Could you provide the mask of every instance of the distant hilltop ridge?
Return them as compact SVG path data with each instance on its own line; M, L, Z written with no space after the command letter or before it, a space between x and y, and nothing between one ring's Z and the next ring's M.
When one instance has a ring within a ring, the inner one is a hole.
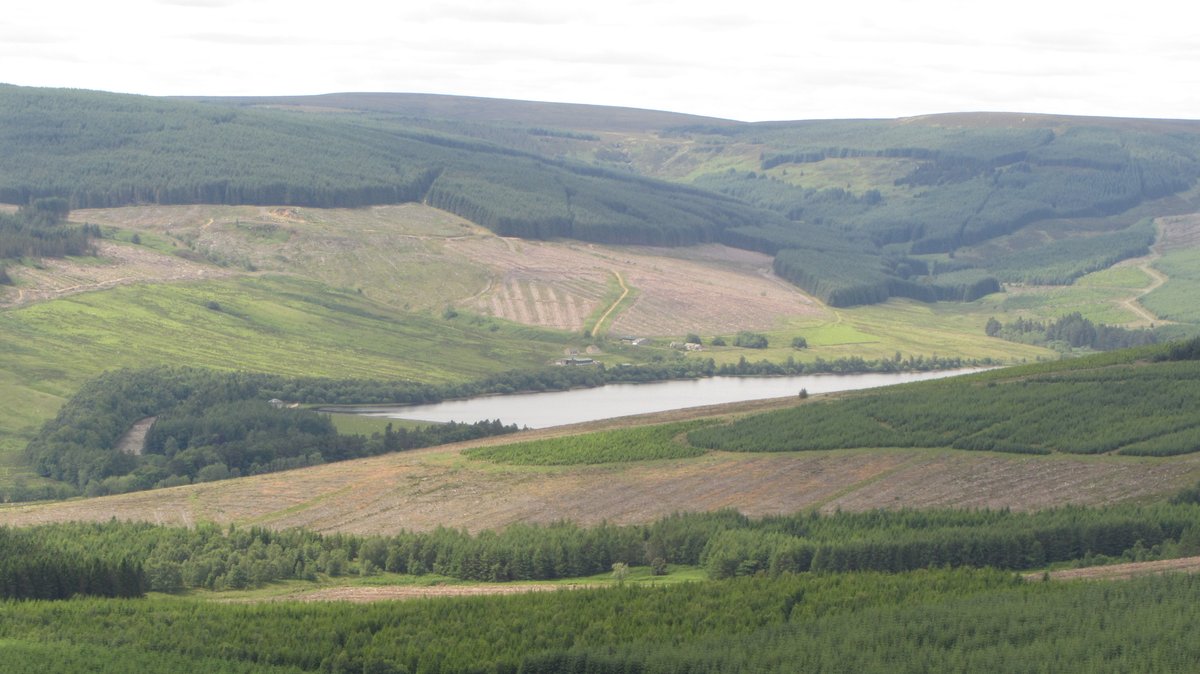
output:
M147 203L346 207L417 202L453 213L506 237L568 239L619 245L683 246L714 242L772 255L774 272L832 306L870 304L901 296L924 301L971 301L1011 283L1063 284L1124 259L1147 254L1156 236L1154 217L1200 211L1194 189L1200 176L1200 122L993 112L946 113L889 120L822 120L749 123L683 114L612 107L421 94L353 93L287 97L158 98L82 91L0 86L0 125L12 132L0 138L0 202L23 204L44 196L66 198L73 209Z
M753 125L764 126L852 120L818 119L768 120L753 122L631 107L521 100L440 94L389 92L343 92L325 94L286 96L192 96L172 97L179 100L265 107L376 111L419 117L439 117L487 122L559 124L573 128L593 127L599 130L650 130L692 125L737 126ZM936 113L894 118L853 118L853 121L892 121L902 124L926 124L969 127L1020 127L1024 126L1087 125L1167 131L1171 130L1196 131L1200 126L1200 120L1069 115L1049 113L992 111L961 111Z
M608 131L649 131L688 125L736 125L744 123L731 120L680 113L598 105L528 101L465 96L412 93L348 92L306 96L230 97L178 97L179 100L261 107L372 111L413 117L457 119L476 122L535 124Z

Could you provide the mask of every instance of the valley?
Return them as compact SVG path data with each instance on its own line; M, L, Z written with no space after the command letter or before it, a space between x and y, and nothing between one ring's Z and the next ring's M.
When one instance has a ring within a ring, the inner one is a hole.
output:
M905 302L846 309L829 308L772 275L767 256L720 246L666 249L504 239L441 211L417 205L332 210L270 207L154 206L78 211L72 218L109 228L112 235L98 244L99 257L47 261L41 265L12 268L17 284L1 293L9 306L9 345L23 334L22 361L10 361L8 378L13 402L0 426L0 447L8 446L4 480L37 481L19 467L19 449L38 422L98 362L136 366L159 363L253 367L255 357L278 373L288 371L280 346L304 357L298 372L317 373L324 361L330 373L393 371L426 380L453 361L446 372L513 367L512 357L465 360L442 346L415 361L422 340L391 334L381 342L370 321L408 314L421 325L447 324L511 343L529 364L550 362L565 350L599 344L600 359L611 363L674 354L661 346L631 350L616 343L615 334L677 339L691 331L709 338L747 328L765 331L779 345L802 333L811 347L801 352L774 346L752 355L770 359L934 354L1010 362L1048 357L1044 349L978 337L988 316L1019 315L1043 319L1073 311L1114 324L1146 324L1140 299L1164 284L1141 269L1155 270L1159 253L1085 276L1072 286L1010 286L1005 293L958 305ZM375 303L389 308L358 314L357 326L337 318L340 333L349 338L335 354L328 345L265 346L258 334L281 333L263 292L302 288L354 303ZM578 336L587 315L607 310L605 288L618 273L637 294L631 303L614 306L604 335L589 340ZM1175 256L1190 255L1192 219L1177 217L1166 221L1157 249ZM106 354L101 361L71 358L53 344L63 339L91 344ZM747 355L744 349L711 346L700 355L727 364ZM63 317L89 315L85 331L57 335ZM530 337L521 326L575 333L576 337ZM229 317L262 315L230 333ZM153 323L139 323L131 311L152 310ZM466 313L450 322L440 316L446 306ZM250 289L261 294L260 304L245 304ZM210 302L235 312L202 310ZM364 345L393 343L386 351ZM19 372L37 372L35 381Z
M316 97L160 98L0 85L0 192L0 456L0 652L15 671L413 672L606 672L1001 671L1015 664L1070 662L1076 671L1171 671L1162 663L1192 662L1200 547L1200 215L1200 122L989 113L758 123L618 108L400 94L338 94ZM970 365L990 368L972 375L856 392L793 391L786 397L626 416L544 429L349 418L318 411L332 405L412 403L700 376L925 371Z

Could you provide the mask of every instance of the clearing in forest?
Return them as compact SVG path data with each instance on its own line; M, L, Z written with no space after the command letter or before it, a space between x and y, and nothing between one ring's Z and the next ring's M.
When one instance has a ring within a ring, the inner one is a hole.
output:
M774 277L769 256L713 245L674 249L639 247L609 247L589 244L531 241L493 237L472 237L447 241L446 247L490 270L496 280L467 304L469 309L528 324L571 330L582 330L587 316L602 308L613 275L638 292L635 300L605 318L608 334L653 335L681 335L688 332L715 334L774 327L780 317L821 316L827 311L797 288Z
M189 260L131 244L103 240L96 243L97 258L44 259L36 266L13 265L7 269L16 282L13 287L0 286L0 307L17 307L79 293L105 289L137 283L188 281L230 277L235 271L217 266Z
M773 327L781 317L823 317L827 312L801 291L771 274L771 256L715 245L679 248L615 247L564 241L532 241L501 237L446 212L416 203L355 209L240 206L145 206L74 211L71 219L136 232L165 251L176 251L211 265L197 264L166 254L159 258L180 267L178 274L160 274L166 280L193 272L195 267L226 275L254 270L298 274L335 287L356 290L371 299L404 309L441 311L447 304L532 326L579 331L608 298L610 280L616 275L637 292L634 300L622 304L606 321L607 333L664 336L697 332L716 334ZM118 260L109 273L126 277L125 266Z

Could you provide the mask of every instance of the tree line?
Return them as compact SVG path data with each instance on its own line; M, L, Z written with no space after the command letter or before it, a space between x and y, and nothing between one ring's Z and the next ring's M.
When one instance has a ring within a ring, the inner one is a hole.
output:
M931 274L927 264L916 258L892 258L854 253L830 253L804 248L787 248L777 251L772 267L776 274L812 294L831 306L844 307L879 303L893 297L901 297L926 302L949 301L972 301L1002 290L1000 283L993 275L978 269L959 270L943 274Z
M856 672L976 668L998 671L1067 649L1084 672L1124 666L1137 671L1172 671L1193 640L1182 638L1194 625L1199 587L1195 576L1172 575L1115 583L1029 583L999 569L1034 568L1057 561L1087 564L1200 552L1200 511L1193 487L1171 503L1149 506L1069 507L1037 512L937 510L793 515L751 518L732 511L674 515L644 526L521 525L473 535L448 529L388 536L360 536L203 525L188 529L117 521L0 529L5 562L38 550L59 561L59 570L26 574L19 583L37 582L28 598L46 598L76 557L122 560L110 582L174 593L193 588L244 589L275 580L394 571L486 580L551 578L605 572L615 560L638 565L656 557L673 564L705 564L714 581L661 586L624 586L521 595L362 605L341 602L236 604L191 599L6 603L0 634L6 645L6 665L20 669L37 657L61 670L68 661L89 671L115 671L154 652L161 672L203 665L206 671L407 672L658 672L819 671L852 665ZM1105 649L1123 636L1169 649Z
M209 523L184 529L129 522L61 524L0 531L0 538L14 564L59 558L66 569L75 569L77 560L108 562L110 570L141 574L138 588L168 593L194 589L246 589L281 580L389 573L444 576L469 581L498 582L577 578L610 572L614 563L662 568L672 565L704 566L711 578L820 572L874 571L900 572L923 568L984 567L1020 570L1067 562L1091 564L1104 560L1138 560L1200 554L1200 507L1186 497L1171 504L1093 508L1070 507L1027 513L987 510L876 511L825 515L810 513L751 518L731 510L667 516L647 525L581 527L568 522L539 525L515 524L501 531L470 532L447 528L382 536L323 535L303 530L275 531L259 527L220 527ZM58 576L46 575L46 583L58 583ZM37 597L50 590L34 589Z
M133 559L136 553L129 551L118 554L99 555L85 547L73 546L67 550L55 540L56 536L40 529L11 529L0 526L0 599L45 600L67 599L76 596L129 597L142 597L147 587L142 565Z
M5 261L29 257L37 258L73 256L94 254L93 240L101 237L99 227L91 225L72 226L65 224L69 211L66 200L61 198L37 198L13 213L0 213L0 275L0 282L12 282L3 271Z
M535 153L441 129L434 122L394 116L345 114L301 115L207 103L88 92L0 87L0 122L21 132L0 137L0 153L11 160L0 171L0 202L23 203L43 197L62 197L74 208L104 208L143 203L293 205L325 208L420 202L442 208L505 235L535 238L566 237L607 243L681 245L715 240L720 230L771 219L771 213L715 193ZM183 150L193 158L186 164L173 160Z
M965 260L977 271L971 285L943 289L938 281L915 284L879 263L884 250L902 249L910 255L949 253L1006 235L1042 220L1114 216L1146 201L1188 189L1200 175L1200 165L1194 160L1194 137L1170 137L1112 128L1071 127L1061 134L1047 129L988 129L969 134L934 133L929 129L874 129L865 124L857 145L831 149L826 145L763 154L760 167L771 174L730 170L698 177L699 185L778 213L789 221L727 230L726 242L776 255L775 272L823 299L842 306L878 302L894 296L927 301L973 299L999 289L999 281L1062 284L1120 260L1145 253L1154 236L1153 226L1143 222L1110 231L1080 233L1026 250ZM904 189L883 196L879 189L810 188L791 174L813 163L850 158L909 158L910 171L893 182ZM780 129L770 137L773 142L821 141L818 129ZM836 138L841 129L831 128L825 132Z
M1047 346L1061 345L1073 349L1087 348L1092 350L1105 351L1158 343L1158 332L1153 329L1131 329L1095 323L1083 317L1080 312L1073 312L1049 322L1041 321L1019 317L1009 323L1001 323L992 316L985 325L985 334L1012 341Z
M22 672L81 671L115 673L136 668L159 672L274 673L475 674L718 674L844 671L867 672L1094 672L1098 671L1177 672L1200 657L1196 641L1187 637L1200 615L1196 600L1200 582L1193 574L1167 574L1114 583L1025 583L1011 574L990 570L934 570L896 574L831 574L754 577L662 587L628 587L409 602L213 603L196 599L88 600L67 603L31 602L8 605L1 629L7 667Z
M76 489L93 496L282 470L518 431L516 426L493 421L442 424L413 429L387 427L384 432L367 436L338 434L328 417L311 409L290 408L268 402L282 392L276 387L287 381L286 377L185 368L157 368L108 372L86 383L28 444L24 454L38 474L73 485ZM136 421L154 417L141 453L120 451L118 441Z

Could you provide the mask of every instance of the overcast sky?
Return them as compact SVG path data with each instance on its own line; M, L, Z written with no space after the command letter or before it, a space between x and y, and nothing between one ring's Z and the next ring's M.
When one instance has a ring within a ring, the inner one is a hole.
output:
M1124 3L1051 0L980 3L959 1L594 0L585 4L566 0L321 0L17 0L0 12L0 82L160 95L282 95L361 91L416 92L643 107L744 120L893 117L942 112L987 110L1200 119L1200 35L1190 3L1158 0Z

